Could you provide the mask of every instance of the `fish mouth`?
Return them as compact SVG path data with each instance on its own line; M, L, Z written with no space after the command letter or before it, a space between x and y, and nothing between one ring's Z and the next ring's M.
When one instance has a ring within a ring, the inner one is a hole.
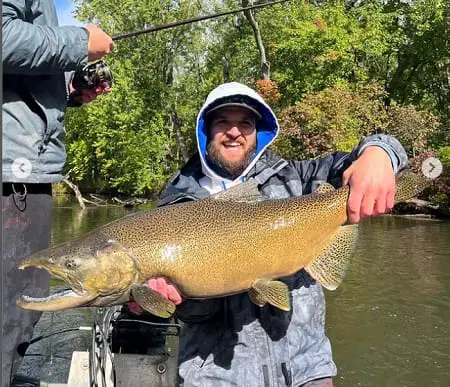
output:
M98 296L94 295L91 295L86 292L82 294L75 292L71 289L64 289L46 297L38 298L24 295L16 302L19 307L29 310L44 311L57 311L72 308L87 306Z
M91 299L96 296L89 296L81 281L69 273L65 272L51 262L31 259L26 259L19 264L18 269L23 270L29 267L33 267L45 270L52 276L61 280L70 286L71 295L67 289L63 291L54 293L53 295L40 299L23 295L24 302L29 303L29 302L38 303L49 301L54 297L82 297Z

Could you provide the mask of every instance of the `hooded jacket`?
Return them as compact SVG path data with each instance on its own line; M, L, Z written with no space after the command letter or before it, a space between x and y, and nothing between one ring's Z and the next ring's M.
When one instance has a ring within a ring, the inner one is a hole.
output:
M3 89L2 120L3 127L2 156L2 182L49 183L61 180L62 169L66 159L64 143L64 113L66 108L68 92L66 73L87 65L88 55L88 43L89 33L85 28L73 26L58 27L57 15L53 0L9 0L2 3L2 43ZM29 173L14 173L14 165ZM26 164L18 162L25 159Z
M205 387L227 386L300 386L309 381L336 375L336 367L333 361L330 343L325 334L325 301L322 288L302 269L294 275L281 279L288 285L292 299L292 311L286 312L268 305L261 308L252 303L246 293L213 299L199 300L186 300L177 307L177 316L184 322L180 342L179 376L181 385ZM366 147L376 145L386 150L390 156L395 170L406 168L407 156L401 144L394 138L384 135L371 136L362 140L351 153L337 152L319 159L302 161L286 161L266 149L278 135L279 128L276 117L259 95L244 85L232 82L220 86L211 92L197 117L197 138L198 152L171 180L158 201L160 206L188 200L198 200L253 177L259 179L261 195L272 198L282 198L311 193L317 186L326 181L337 187L341 186L342 174ZM206 152L206 141L205 112L231 95L240 95L251 99L263 118L257 122L257 149L247 169L233 181L225 179L216 173L208 163Z
M212 193L225 189L242 182L242 177L247 175L265 149L273 142L278 134L279 128L277 119L272 111L258 93L246 86L236 82L222 84L210 93L198 115L197 120L196 134L197 140L197 146L202 165L202 170L205 176L202 180L201 184ZM206 154L207 140L207 128L205 115L207 111L224 102L231 97L240 97L254 102L252 106L260 113L261 117L257 122L257 145L255 153L251 161L247 167L239 177L232 181L219 175L208 162Z

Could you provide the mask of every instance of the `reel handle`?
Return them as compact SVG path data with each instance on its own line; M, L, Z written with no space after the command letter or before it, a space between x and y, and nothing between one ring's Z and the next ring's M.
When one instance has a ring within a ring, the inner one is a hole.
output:
M101 86L105 83L112 88L113 80L112 74L109 68L103 60L93 62L89 63L82 68L75 71L72 80L72 86L75 90L69 96L69 106L79 106L82 104L78 101L82 95L83 90L95 89L97 87Z

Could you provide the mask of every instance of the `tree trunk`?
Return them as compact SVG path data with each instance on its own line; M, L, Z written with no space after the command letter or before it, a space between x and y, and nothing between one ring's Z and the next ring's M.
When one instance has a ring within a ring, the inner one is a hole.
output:
M222 58L222 66L224 82L229 82L230 80L230 69L229 62L224 55Z
M260 31L259 26L251 10L245 10L244 13L252 28L258 48L260 55L260 63L261 73L262 79L266 80L270 80L270 65L267 60L265 50L262 39ZM253 4L248 0L242 0L243 7L247 7Z
M92 204L96 206L101 206L100 204L83 198L79 190L78 186L70 181L66 175L62 180L62 181L70 187L74 192L82 210L86 208L85 202L86 203Z
M427 201L422 200L414 198L401 203L397 203L394 207L393 212L395 214L399 214L418 215L422 214L432 216L434 217L447 219L450 218L450 207L442 205L435 205Z
M84 200L78 188L78 186L71 182L69 180L66 175L66 177L64 177L62 181L70 187L74 192L81 208L82 208L83 211L86 207Z
M176 134L180 151L185 162L189 161L189 155L186 144L181 131L181 123L174 104L173 103L170 109L170 116L172 128L174 133Z

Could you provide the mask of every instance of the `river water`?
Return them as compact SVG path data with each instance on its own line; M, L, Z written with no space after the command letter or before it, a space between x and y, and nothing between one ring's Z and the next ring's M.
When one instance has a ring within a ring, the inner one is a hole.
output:
M385 216L363 221L354 261L342 286L334 292L328 292L327 327L334 351L334 356L339 370L336 386L450 386L450 222L446 222L390 216Z
M327 333L331 340L338 372L335 382L336 387L371 386L404 387L415 386L450 386L450 222L395 216L384 216L362 221L355 256L344 283L334 292L326 291L327 303ZM37 376L48 382L66 382L70 357L73 350L88 350L90 343L90 333L77 331L57 334L30 347L21 371L32 376ZM55 202L53 220L52 244L71 239L124 215L130 212L122 207L104 207L88 208L82 213L76 203L58 198ZM75 311L45 314L37 329L37 334L44 334L82 325L89 325L92 320L92 312L89 308Z

